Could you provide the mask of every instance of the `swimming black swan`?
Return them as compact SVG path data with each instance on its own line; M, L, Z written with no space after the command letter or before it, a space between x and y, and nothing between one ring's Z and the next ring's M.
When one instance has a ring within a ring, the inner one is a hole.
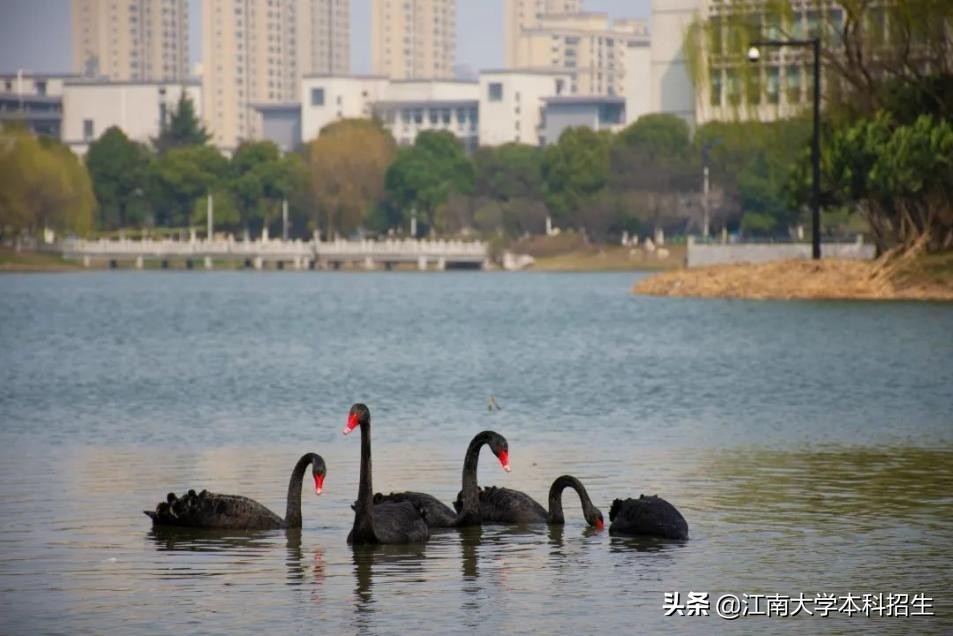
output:
M549 492L549 512L524 492L498 487L489 487L480 490L479 497L481 517L484 523L506 523L527 524L538 523L565 524L561 500L563 490L568 487L573 488L580 498L585 520L589 525L601 530L604 526L604 520L601 511L593 505L585 488L579 480L569 475L562 475L554 481Z
M639 499L628 498L624 500L618 499L613 501L609 513L611 524L609 530L610 535L645 536L652 536L670 539L688 539L688 524L681 514L672 504L657 496L640 495Z
M258 502L244 496L217 494L203 490L197 495L193 489L179 498L173 493L168 493L166 501L157 504L155 511L144 511L153 521L154 526L176 526L215 529L244 529L248 530L298 528L302 527L301 500L302 482L306 468L311 463L316 495L321 493L326 473L325 461L316 453L307 453L300 458L292 471L287 496L286 517L283 519Z
M409 501L423 511L427 523L431 528L440 527L458 527L479 525L481 521L477 481L477 468L480 451L483 445L488 445L499 460L504 470L510 471L507 439L493 431L483 431L472 439L466 451L462 475L462 491L457 496L463 500L459 511L455 512L430 494L412 492L392 493L388 495L374 494L374 503Z
M369 409L363 404L357 403L350 408L347 424L343 432L347 435L360 425L361 430L361 456L360 477L358 498L355 504L355 517L353 527L347 538L348 544L394 544L421 543L429 539L429 529L421 512L410 501L396 502L384 502L374 506L372 493L371 466L371 426Z

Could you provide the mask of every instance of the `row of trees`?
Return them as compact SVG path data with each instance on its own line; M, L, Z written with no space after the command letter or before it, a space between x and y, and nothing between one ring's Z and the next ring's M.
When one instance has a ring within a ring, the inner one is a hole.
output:
M296 175L300 174L299 157L292 155L282 157L277 147L268 141L242 144L229 160L208 143L209 136L195 116L192 102L184 94L169 121L151 147L131 140L118 128L110 128L89 147L86 161L98 202L97 227L104 230L146 226L177 228L204 223L205 211L202 202L209 193L215 198L215 224L224 230L259 229L274 219L280 202L291 195Z
M413 146L397 149L389 133L376 122L355 120L331 124L304 151L316 224L344 235L360 228L381 232L396 228L407 229L415 217L419 228L448 234L469 230L512 237L545 232L547 216L556 227L580 229L596 240L612 240L624 233L648 233L658 226L677 233L700 230L703 216L702 177L703 154L711 165L715 192L708 202L714 225L764 234L787 233L799 214L790 182L794 159L808 139L809 124L800 120L780 124L708 124L692 135L682 118L649 114L617 134L576 127L565 131L557 142L543 149L514 143L479 149L469 157L451 133L430 131L419 134Z
M16 187L4 188L7 199L33 184L64 178L73 187L33 187L57 201L41 205L4 203L2 224L10 230L23 231L45 225L72 232L140 227L181 229L205 224L205 196L213 194L215 229L255 235L265 228L279 230L281 201L288 201L293 235L306 236L319 229L326 236L349 235L357 231L407 233L415 218L418 233L454 234L467 231L511 237L543 233L548 217L558 227L579 229L598 240L616 239L623 231L648 233L658 226L677 233L701 229L702 148L708 150L715 189L710 206L714 223L767 233L782 232L794 221L783 176L806 137L803 121L776 126L744 124L713 124L701 128L693 138L682 119L660 115L646 116L617 135L580 128L567 130L556 143L544 149L517 144L481 148L469 156L449 132L420 133L413 146L399 148L390 134L378 121L345 119L323 129L320 136L293 153L282 155L271 142L245 142L228 159L208 143L210 137L197 121L191 102L184 95L158 138L147 145L129 139L120 128L110 128L89 147L84 166L61 145L17 133L16 152L6 152L1 158L18 168L3 173ZM50 157L45 172L23 157L25 152ZM71 217L68 223L53 218L54 213Z

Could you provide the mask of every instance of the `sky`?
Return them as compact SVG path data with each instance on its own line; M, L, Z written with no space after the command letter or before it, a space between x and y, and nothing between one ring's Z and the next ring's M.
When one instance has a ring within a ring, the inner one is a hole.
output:
M52 73L70 71L71 64L70 0L0 0L0 71L5 72L21 69ZM457 64L476 70L503 67L503 0L458 0ZM370 72L370 0L352 0L351 18L352 72L359 73ZM651 0L585 0L585 11L605 11L614 17L649 18ZM190 0L190 54L193 63L201 61L201 0Z

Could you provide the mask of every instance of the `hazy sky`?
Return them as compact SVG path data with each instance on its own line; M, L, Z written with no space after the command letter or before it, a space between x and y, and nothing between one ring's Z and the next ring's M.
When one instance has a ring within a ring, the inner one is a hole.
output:
M61 72L71 70L70 0L0 0L0 71L10 71L22 68L39 72ZM469 66L473 69L502 67L503 62L503 21L502 14L503 0L458 0L458 47L457 64ZM370 64L370 0L352 0L351 22L352 30L352 68L354 72L368 72ZM649 17L650 0L585 0L585 9L589 11L604 11L615 17ZM200 0L190 0L190 49L193 63L201 60Z

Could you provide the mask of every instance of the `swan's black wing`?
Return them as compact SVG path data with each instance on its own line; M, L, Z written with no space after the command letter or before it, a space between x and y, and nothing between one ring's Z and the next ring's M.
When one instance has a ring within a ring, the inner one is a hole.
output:
M649 496L641 495L639 499L614 500L610 510L611 525L608 532L613 535L638 535L653 536L670 539L687 539L689 534L687 522L681 514L672 504L657 496Z
M548 519L548 513L541 505L525 493L505 488L491 486L480 490L479 494L481 518L483 523L513 523L517 524L540 523L546 523Z
M409 500L400 502L383 502L374 506L374 533L378 542L384 544L401 544L422 543L428 540L430 536L429 528L421 512Z
M417 492L400 492L387 495L379 493L375 494L373 499L375 506L382 503L397 503L405 501L409 501L417 510L421 512L428 526L434 528L455 527L457 523L457 515L447 506L431 495Z
M198 494L192 490L179 498L170 492L165 502L160 502L154 511L144 511L153 521L153 525L161 525L203 528L228 529L272 529L285 527L284 520L256 501L242 496L217 494L204 491Z

